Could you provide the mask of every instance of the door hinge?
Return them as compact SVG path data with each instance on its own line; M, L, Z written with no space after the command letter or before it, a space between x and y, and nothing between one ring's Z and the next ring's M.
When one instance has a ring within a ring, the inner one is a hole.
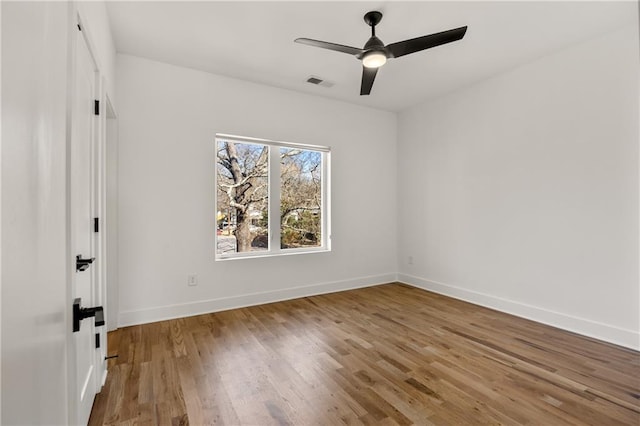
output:
M96 333L95 336L95 348L98 349L101 347L100 342L100 333Z
M78 23L77 26L78 30L81 31L82 31L81 25Z
M99 115L100 109L100 101L98 100L94 100L94 113L95 115Z
M99 218L95 217L97 218L94 218L94 232L97 233L99 232Z

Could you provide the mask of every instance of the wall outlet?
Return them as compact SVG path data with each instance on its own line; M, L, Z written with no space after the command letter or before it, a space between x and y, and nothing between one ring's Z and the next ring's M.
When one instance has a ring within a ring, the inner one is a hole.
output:
M187 278L187 282L188 286L197 286L198 282L198 278L197 274L188 274Z
M407 260L409 265L413 265L413 256L408 256L408 259Z

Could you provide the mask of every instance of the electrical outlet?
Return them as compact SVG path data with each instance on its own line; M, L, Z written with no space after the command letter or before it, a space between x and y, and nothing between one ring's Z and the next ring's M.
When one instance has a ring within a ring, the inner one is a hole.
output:
M197 274L188 274L187 278L187 282L188 286L197 286L198 282L198 278Z
M413 265L413 256L408 256L408 263L409 265Z

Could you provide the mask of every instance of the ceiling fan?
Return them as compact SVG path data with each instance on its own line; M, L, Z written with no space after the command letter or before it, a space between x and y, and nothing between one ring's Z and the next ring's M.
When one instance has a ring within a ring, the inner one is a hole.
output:
M359 48L317 40L306 38L296 38L294 42L336 51L353 55L363 63L363 70L360 95L369 95L379 67L385 64L388 58L396 58L423 50L459 40L463 38L468 27L466 26L385 45L375 34L375 26L381 21L383 14L378 11L370 11L364 15L364 20L371 28L371 36L363 48Z

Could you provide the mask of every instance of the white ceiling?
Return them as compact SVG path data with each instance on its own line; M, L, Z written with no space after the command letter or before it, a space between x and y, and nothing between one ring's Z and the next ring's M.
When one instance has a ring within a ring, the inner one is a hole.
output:
M322 2L243 2L170 2L144 1L140 2L109 2L107 6L117 51L182 66L259 83L313 94L386 110L395 111L417 104L427 99L468 85L592 37L632 24L638 16L638 4L632 1L566 2L530 2L440 1L404 2L394 1ZM360 96L361 63L349 55L294 43L294 38L305 37L358 47L362 47L371 34L362 17L368 10L379 10L385 15L375 31L385 44L466 25L468 30L463 40L388 61L379 71L370 96ZM331 88L316 86L304 82L310 74L335 83Z

